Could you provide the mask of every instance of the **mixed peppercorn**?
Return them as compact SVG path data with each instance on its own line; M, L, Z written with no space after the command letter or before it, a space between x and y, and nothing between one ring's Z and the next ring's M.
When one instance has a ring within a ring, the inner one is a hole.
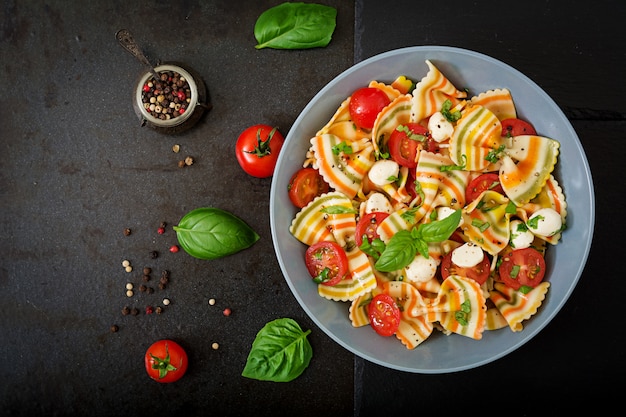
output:
M191 99L191 89L187 80L180 73L173 71L164 71L160 73L160 80L149 79L142 87L142 102L145 110L151 114L152 116L161 120L169 120L180 116L186 112Z

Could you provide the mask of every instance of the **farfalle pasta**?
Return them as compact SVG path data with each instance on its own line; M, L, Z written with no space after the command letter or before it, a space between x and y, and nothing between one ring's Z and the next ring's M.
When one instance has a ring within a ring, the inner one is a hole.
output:
M361 127L352 119L349 96L342 102L330 120L312 138L302 166L316 168L331 190L317 196L298 212L291 222L290 233L307 247L322 241L337 242L346 254L348 271L336 285L326 285L323 280L316 283L321 302L342 302L348 304L347 318L355 328L372 325L374 301L385 295L393 300L392 310L398 315L392 334L408 349L415 349L435 333L481 339L485 331L522 331L525 322L538 312L550 288L545 276L544 256L548 245L558 245L567 220L567 206L564 192L553 174L559 155L559 141L532 132L514 131L512 122L520 123L512 92L504 86L469 96L467 90L458 88L430 61L426 61L428 72L415 84L403 74L395 80L372 80L366 87L381 90L390 102L379 110L372 129ZM401 161L394 152L405 152L411 165ZM393 144L404 133L400 149ZM446 219L458 219L458 224L451 224Z

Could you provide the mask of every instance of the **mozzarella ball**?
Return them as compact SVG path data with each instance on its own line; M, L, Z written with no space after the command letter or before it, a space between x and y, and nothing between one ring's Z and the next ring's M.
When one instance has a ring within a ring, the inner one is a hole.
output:
M428 124L428 128L431 133L431 137L438 142L442 142L448 139L452 134L454 130L454 126L445 118L441 112L435 112L430 118Z
M484 257L484 253L481 247L471 242L467 242L452 251L451 259L454 264L460 267L470 268L475 266L482 262Z
M375 162L368 173L368 177L372 183L378 186L382 186L393 183L398 177L399 173L399 165L397 162L390 160L380 160Z
M515 249L521 249L525 248L530 247L535 237L533 233L528 229L525 223L520 220L512 220L509 225L510 233L510 246Z
M365 203L365 213L379 212L392 213L393 209L392 205L384 194L377 192L373 192L367 199Z
M420 253L413 260L410 264L405 267L406 274L409 281L418 282L427 282L435 276L437 269L438 264L436 260L431 256L428 258L423 257Z
M543 208L532 214L526 223L530 231L536 235L546 237L552 236L560 231L562 227L562 219L560 214L555 210L551 208Z

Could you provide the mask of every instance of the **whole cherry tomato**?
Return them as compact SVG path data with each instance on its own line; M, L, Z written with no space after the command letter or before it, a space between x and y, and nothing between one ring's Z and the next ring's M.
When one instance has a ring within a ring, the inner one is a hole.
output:
M242 132L238 138L236 145L236 156L240 165L245 172L252 176L260 178L264 178L272 176L275 168L279 153L284 143L284 137L277 129L265 124L258 124L249 127Z
M349 105L349 112L352 120L359 128L370 129L372 128L379 112L390 103L389 97L380 89L372 87L365 87L357 90L351 95Z
M146 352L144 360L146 370L149 376L154 380L161 383L170 383L179 380L185 373L188 367L188 357L186 351L177 343L171 340L165 339L156 342L151 345Z

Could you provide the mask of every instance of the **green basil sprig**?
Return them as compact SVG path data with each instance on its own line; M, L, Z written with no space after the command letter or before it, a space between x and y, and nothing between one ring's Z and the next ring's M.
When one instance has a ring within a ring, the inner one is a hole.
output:
M453 214L439 221L435 221L428 223L422 223L416 228L409 230L402 230L394 234L387 244L385 250L381 253L380 257L375 264L376 269L383 272L389 272L396 271L408 265L415 257L418 252L427 259L429 257L428 250L428 243L434 243L443 241L449 238L458 226L461 218L461 210L456 210Z
M298 377L308 366L312 357L312 348L306 336L312 331L303 331L294 319L286 318L279 318L268 323L257 333L241 376L264 381L288 382Z
M204 207L192 210L181 219L178 225L173 227L176 233L179 244L189 255L201 259L215 259L236 253L251 246L261 237L241 219L226 211L216 208Z
M255 24L254 34L258 43L254 48L293 49L304 49L328 46L335 28L337 11L335 8L319 4L299 3L286 2L267 10L260 15Z

